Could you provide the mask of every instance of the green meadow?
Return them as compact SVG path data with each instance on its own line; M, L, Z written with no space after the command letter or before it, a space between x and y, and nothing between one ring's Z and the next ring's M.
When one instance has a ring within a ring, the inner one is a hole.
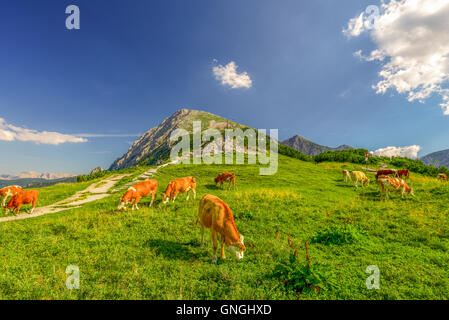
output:
M0 299L335 299L449 299L449 185L432 178L412 173L409 183L417 196L403 198L394 193L390 201L380 201L380 194L372 173L368 175L372 182L369 187L356 189L352 184L343 182L342 169L356 170L363 167L355 164L329 162L318 164L280 156L278 172L272 176L260 176L257 165L172 165L160 169L154 178L160 183L155 207L149 208L150 198L142 200L139 211L116 211L121 193L113 193L105 199L87 204L83 207L30 219L0 223ZM217 264L212 264L212 247L208 231L206 235L206 246L200 246L200 230L194 226L200 198L207 193L217 195L229 204L233 212L237 228L245 237L246 250L244 259L236 262L228 249L226 261L219 259ZM185 195L180 195L174 204L162 205L160 194L171 179L194 175L197 179L197 199L185 202ZM42 187L39 206L57 202L87 187L91 182ZM310 265L319 279L318 289L301 286L302 279L297 271L306 265L305 241L308 242ZM213 178L223 171L235 172L237 179L237 190L223 190L215 186ZM70 265L78 266L80 271L80 290L66 289L66 268ZM379 267L380 289L367 289L365 268L372 265ZM288 272L281 276L277 271L282 264L288 265ZM122 185L131 180L130 175L118 184ZM296 251L296 263L288 263ZM149 168L137 167L135 174Z

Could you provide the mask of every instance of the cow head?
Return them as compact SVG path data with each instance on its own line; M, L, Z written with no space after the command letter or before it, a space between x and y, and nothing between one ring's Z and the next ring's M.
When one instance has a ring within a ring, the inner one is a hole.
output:
M126 202L122 201L120 201L119 206L118 204L117 210L126 210Z
M244 236L240 234L240 238L237 244L229 247L234 253L237 261L243 259L244 255L244 250L245 252L246 248L244 244Z
M163 204L165 204L169 201L170 197L164 193L161 193L162 201Z

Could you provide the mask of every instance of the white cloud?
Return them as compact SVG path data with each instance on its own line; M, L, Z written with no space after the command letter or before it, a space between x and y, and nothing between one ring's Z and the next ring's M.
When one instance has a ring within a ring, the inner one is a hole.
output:
M222 82L220 84L229 86L234 89L237 88L251 88L252 84L252 81L250 77L247 72L237 73L237 66L234 61L232 61L225 66L219 65L213 67L213 73L216 79Z
M33 142L39 144L45 144L58 145L64 143L76 143L87 142L87 139L82 138L71 135L55 132L41 131L33 130L15 126L7 123L3 118L0 118L0 140L7 141L28 141Z
M373 86L378 94L385 94L390 88L401 94L406 94L409 101L418 101L423 102L434 94L439 94L443 100L440 105L445 115L449 115L449 0L386 0L381 3L381 9L378 16L369 15L365 12L350 20L347 27L343 32L347 37L356 37L365 32L369 33L377 48L364 57L361 50L353 54L365 61L378 61L382 64L379 73L381 80Z
M418 154L421 149L421 147L417 145L411 145L413 146L399 147L390 146L388 147L379 149L373 152L375 156L397 157L417 158Z

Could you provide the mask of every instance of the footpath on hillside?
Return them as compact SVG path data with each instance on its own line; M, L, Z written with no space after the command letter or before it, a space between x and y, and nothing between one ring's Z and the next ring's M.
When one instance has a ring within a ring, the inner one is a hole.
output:
M8 221L28 219L52 213L55 213L72 209L79 208L88 203L100 200L109 196L113 193L126 189L140 181L148 179L158 172L159 169L168 165L177 163L179 161L176 160L151 169L134 178L132 181L119 188L113 189L113 188L120 180L129 175L129 174L114 175L92 184L84 190L76 192L73 196L44 207L36 207L32 214L24 213L20 213L16 216L11 216L0 218L0 223Z

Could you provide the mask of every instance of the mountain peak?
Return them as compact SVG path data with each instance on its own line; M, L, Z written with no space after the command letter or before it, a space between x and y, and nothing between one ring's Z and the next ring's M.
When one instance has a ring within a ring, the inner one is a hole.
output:
M310 156L314 156L327 151L339 151L341 150L354 149L350 146L346 145L341 145L335 148L332 148L327 146L323 146L313 142L299 135L296 135L282 142L282 144L286 145L294 149Z
M205 111L182 108L166 118L156 127L149 130L138 139L134 143L125 154L111 165L110 170L117 170L134 166L147 159L151 163L155 163L170 152L170 147L169 138L171 133L177 129L184 129L193 134L193 121L201 121L202 131L211 128L219 129L232 128L245 128L246 126L236 123L227 119Z

